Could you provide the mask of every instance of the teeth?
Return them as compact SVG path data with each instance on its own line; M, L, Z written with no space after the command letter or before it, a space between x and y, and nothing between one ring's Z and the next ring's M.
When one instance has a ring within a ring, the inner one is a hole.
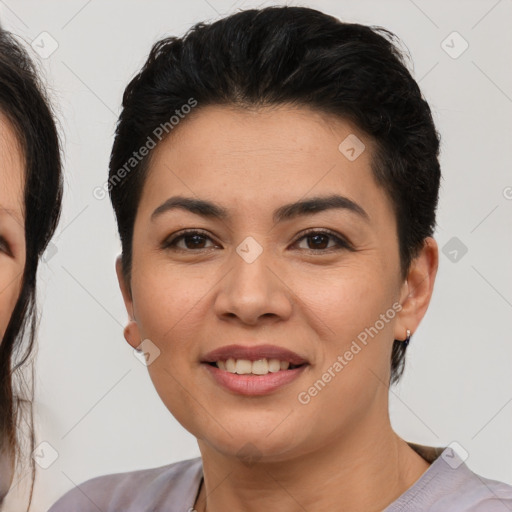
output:
M268 368L270 372L276 372L280 370L280 361L276 359L270 359L268 362Z
M232 358L230 358L226 361L225 366L226 371L233 373L236 373L235 368L236 370L236 363L234 359Z
M251 373L253 373L259 375L264 375L268 373L269 373L269 365L266 359L260 359L262 360L257 360L252 362L251 369Z
M287 361L281 361L277 359L262 359L253 361L242 359L237 360L230 358L225 361L217 361L216 365L220 369L233 373L240 374L245 374L264 375L277 372L281 370L287 370L291 364Z
M251 361L247 360L239 359L240 360L236 360L235 371L238 374L248 374L252 372L252 365Z

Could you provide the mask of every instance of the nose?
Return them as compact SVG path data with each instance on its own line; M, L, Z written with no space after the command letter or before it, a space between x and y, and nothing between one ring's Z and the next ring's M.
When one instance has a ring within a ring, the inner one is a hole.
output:
M285 278L273 262L269 251L264 250L255 257L255 253L249 254L255 247L244 246L250 250L244 252L244 247L241 243L239 247L231 256L229 264L230 268L224 278L220 281L214 304L215 313L222 319L237 319L241 322L248 325L255 325L263 321L274 321L285 320L291 316L293 305L293 294L285 282Z

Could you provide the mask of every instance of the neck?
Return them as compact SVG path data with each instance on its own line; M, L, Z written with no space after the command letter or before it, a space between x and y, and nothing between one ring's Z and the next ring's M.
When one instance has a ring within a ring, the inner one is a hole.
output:
M199 512L220 512L226 510L242 510L249 512L265 509L278 509L282 512L295 512L298 507L310 511L336 510L341 512L351 510L378 511L383 509L394 501L414 483L430 465L392 431L387 417L387 428L376 428L375 423L367 422L367 427L359 425L352 433L344 433L310 452L280 462L266 462L264 457L252 465L243 463L236 457L227 457L202 441L198 441L202 456L204 480L195 508Z

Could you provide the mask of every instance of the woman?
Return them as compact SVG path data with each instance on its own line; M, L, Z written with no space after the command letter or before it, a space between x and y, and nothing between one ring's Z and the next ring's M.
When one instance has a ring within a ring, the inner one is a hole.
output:
M401 377L407 345L429 306L438 264L438 247L433 237L440 176L438 157L439 142L430 111L388 31L340 21L314 10L292 6L243 11L211 24L198 24L183 38L168 38L156 44L143 68L126 89L111 158L109 186L122 244L116 272L130 319L124 334L129 344L144 353L154 386L170 412L197 438L201 457L159 468L96 478L65 495L50 512L93 511L279 510L496 511L512 505L512 487L476 476L450 447L431 448L404 441L391 428L388 410L388 387Z
M38 262L55 230L59 218L62 192L61 162L58 136L52 113L32 63L22 46L8 33L0 28L0 292L0 505L10 487L15 471L16 458L20 453L19 435L17 431L23 412L29 413L27 420L31 425L30 394L26 396L19 369L29 361L35 338L36 304L36 278Z

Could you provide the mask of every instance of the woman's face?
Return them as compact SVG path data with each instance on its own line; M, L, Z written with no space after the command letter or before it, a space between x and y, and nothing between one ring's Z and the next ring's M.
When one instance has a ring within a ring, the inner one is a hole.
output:
M15 134L9 122L0 113L0 340L2 339L8 324L21 290L22 277L25 264L25 240L23 194L24 159Z
M148 354L149 373L163 402L181 424L202 442L227 455L243 454L248 446L270 460L284 459L319 448L334 436L348 435L366 424L377 430L386 414L392 340L405 338L406 328L414 332L427 304L409 306L406 300L415 293L401 276L396 222L390 201L375 182L370 168L372 141L349 123L308 110L282 107L255 112L210 106L194 113L155 149L134 225L131 297L117 267L130 318L124 335L133 347L141 345ZM212 207L192 210L171 206L170 198L177 196L212 203L226 214L220 218ZM274 359L292 361L281 349L294 352L305 364L294 370L276 370ZM270 371L268 375L236 375L207 363L217 359L225 361L233 354L235 371L256 373ZM283 207L290 204L331 197L331 207ZM208 353L234 344L225 353L208 357ZM184 230L200 231L199 235L180 236ZM243 351L263 345L275 346L258 351ZM267 359L251 366L246 360Z

